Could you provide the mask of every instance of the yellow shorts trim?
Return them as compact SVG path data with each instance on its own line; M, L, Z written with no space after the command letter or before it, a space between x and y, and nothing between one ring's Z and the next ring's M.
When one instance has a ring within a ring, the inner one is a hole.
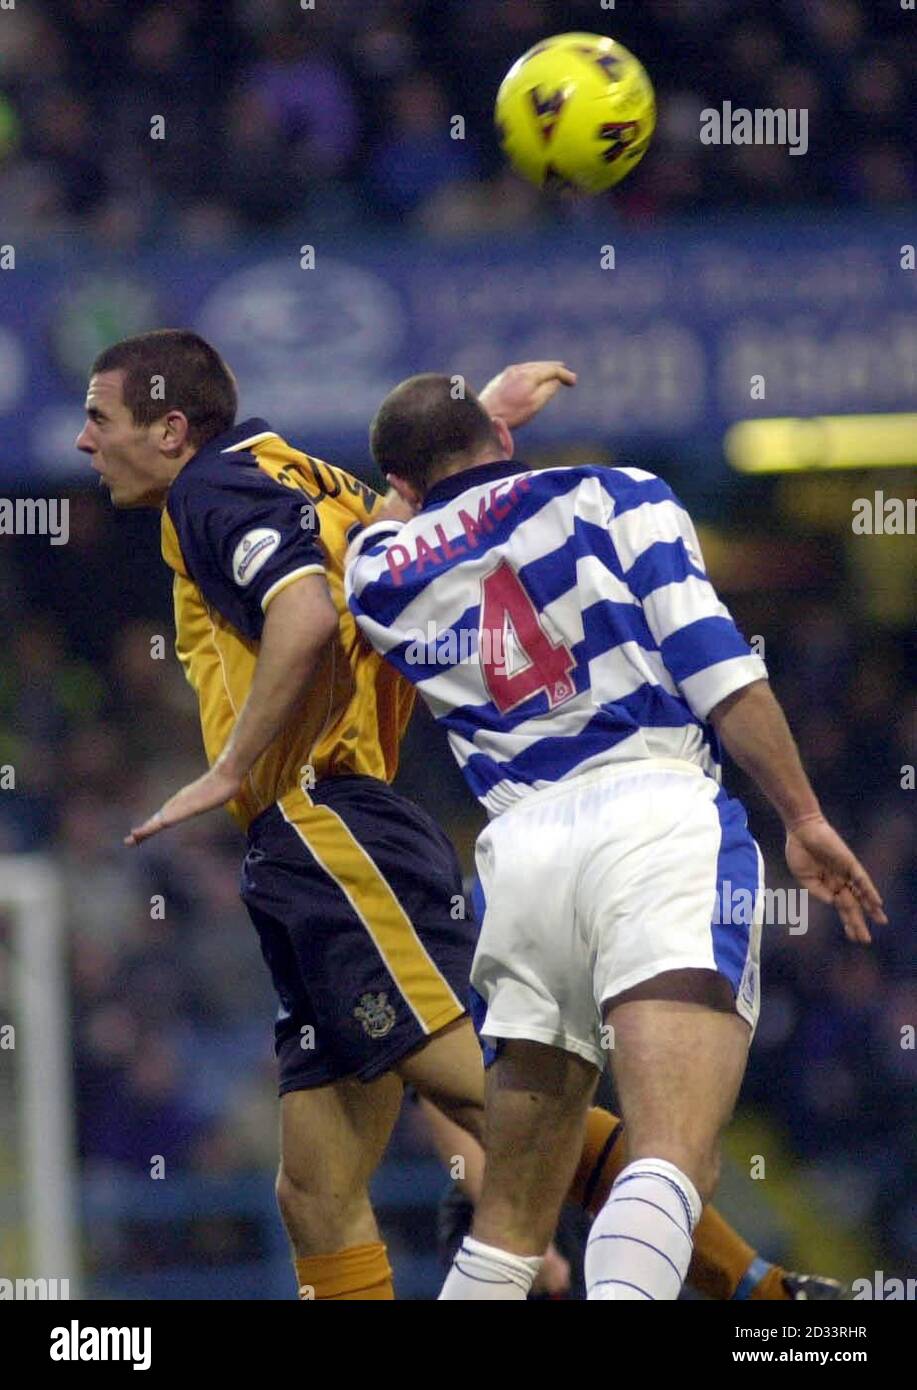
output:
M298 787L276 802L283 816L324 870L343 892L383 959L398 988L424 1032L432 1034L467 1011L426 950L411 921L382 872L339 815L330 807L316 804Z

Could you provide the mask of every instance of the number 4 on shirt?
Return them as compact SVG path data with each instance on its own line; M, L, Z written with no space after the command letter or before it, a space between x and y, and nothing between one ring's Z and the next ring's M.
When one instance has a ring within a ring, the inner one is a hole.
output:
M545 692L551 709L573 698L577 692L571 676L576 664L571 651L562 643L552 642L528 593L509 564L504 561L482 582L481 623L479 650L483 677L489 693L501 713L507 713L535 694ZM510 645L527 659L527 665L511 674L508 669Z

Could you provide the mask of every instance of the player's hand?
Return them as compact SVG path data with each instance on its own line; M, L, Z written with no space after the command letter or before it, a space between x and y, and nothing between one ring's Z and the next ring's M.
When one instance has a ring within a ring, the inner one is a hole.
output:
M223 806L237 795L241 788L241 780L217 763L208 772L187 785L166 801L159 811L131 831L124 839L125 845L136 846L161 831L196 816Z
M552 1243L548 1248L538 1274L533 1283L532 1292L538 1294L546 1294L553 1297L561 1297L568 1294L571 1286L571 1276L570 1264L560 1253Z
M866 921L867 915L873 922L884 925L888 920L883 909L883 901L870 877L846 844L823 817L801 823L787 834L785 853L788 866L800 884L821 902L835 906L841 918L848 940L869 944L872 938Z
M510 365L487 384L480 394L479 400L491 418L501 417L511 430L524 425L548 403L562 386L574 387L577 380L576 374L559 361L537 361Z

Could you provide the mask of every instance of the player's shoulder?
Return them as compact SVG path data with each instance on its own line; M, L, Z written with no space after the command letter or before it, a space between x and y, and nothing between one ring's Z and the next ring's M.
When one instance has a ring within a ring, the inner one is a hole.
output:
M632 466L595 463L544 469L533 475L534 479L543 478L545 486L568 490L581 485L591 490L600 490L616 514L651 503L670 502L681 505L669 484L663 479L648 470Z
M194 507L197 502L220 502L277 485L261 467L253 447L246 441L242 447L232 437L240 431L236 429L220 435L202 445L181 469L170 486L167 498L167 508L171 515Z
M169 490L169 499L183 502L211 492L228 494L236 490L262 486L262 480L268 476L260 469L256 456L252 453L233 454L231 461L199 453L182 468Z
M244 530L250 547L259 543L264 554L270 542L276 550L283 534L295 531L303 525L294 495L260 467L255 451L259 441L272 433L262 421L248 421L205 442L180 470L168 490L162 525L162 554L174 570L205 574L213 556L228 538Z

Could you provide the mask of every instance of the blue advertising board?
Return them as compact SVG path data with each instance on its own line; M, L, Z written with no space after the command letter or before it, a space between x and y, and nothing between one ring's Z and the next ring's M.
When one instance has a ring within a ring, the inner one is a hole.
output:
M4 487L68 485L87 473L72 443L80 427L85 374L96 351L118 337L152 327L193 326L225 355L240 383L243 413L264 416L301 447L360 469L367 464L367 425L379 401L395 382L418 370L461 373L477 388L509 361L560 357L580 372L579 385L529 428L525 447L561 440L647 455L661 447L704 451L709 467L722 468L721 439L730 422L747 417L913 410L917 372L917 277L906 248L917 235L900 219L767 222L749 217L646 229L618 226L607 235L550 233L482 243L342 240L261 244L230 254L163 249L123 261L72 249L40 256L16 247L15 268L0 272L0 482Z

